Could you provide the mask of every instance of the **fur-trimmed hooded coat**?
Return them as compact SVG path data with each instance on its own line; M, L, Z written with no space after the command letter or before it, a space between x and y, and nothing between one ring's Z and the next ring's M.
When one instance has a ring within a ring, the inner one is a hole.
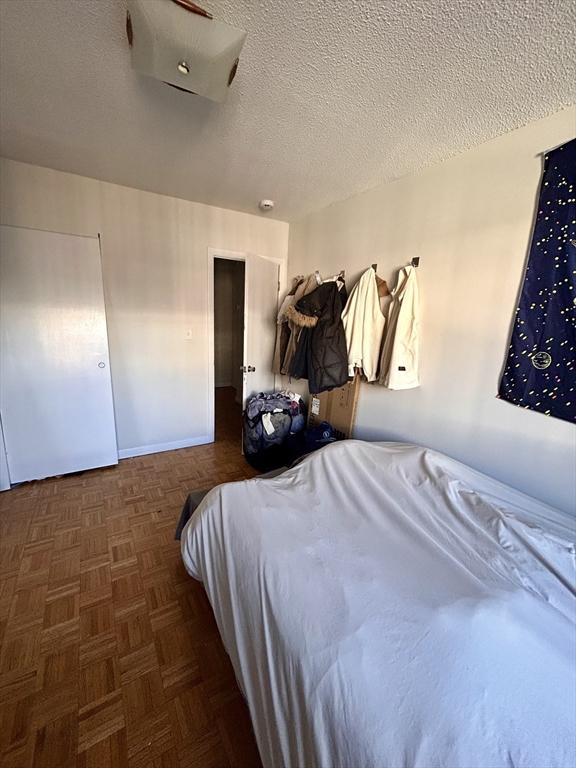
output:
M273 373L288 375L290 370L296 349L298 340L302 327L292 322L290 316L293 306L304 296L315 290L319 283L314 273L304 277L299 278L291 293L285 298L278 315L277 333L273 364Z
M347 345L341 315L347 297L345 285L339 289L335 280L323 283L288 309L287 315L290 321L302 328L289 373L296 378L307 378L311 395L342 386L348 381Z

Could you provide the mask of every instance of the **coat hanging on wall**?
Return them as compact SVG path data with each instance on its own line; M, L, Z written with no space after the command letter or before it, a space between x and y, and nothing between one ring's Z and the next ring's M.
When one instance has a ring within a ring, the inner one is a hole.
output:
M499 390L499 397L519 406L576 423L576 138L546 154L535 226L519 303L516 313L508 355Z
M420 323L419 294L415 268L418 262L413 258L411 265L404 267L399 271L396 286L391 292L392 302L389 308L385 337L380 360L380 370L379 383L390 389L396 390L411 389L420 386L419 373L420 343Z
M361 369L368 382L376 381L377 377L381 344L385 326L385 318L381 309L378 279L375 268L370 267L363 274L351 292L342 315L342 319L346 336L348 355L349 376L353 378L355 369Z
M348 372L346 339L341 315L347 299L347 294L344 279L337 276L337 279L328 279L299 301L292 309L291 319L303 325L289 373L293 378L307 378L310 393L315 394L344 386L348 380Z

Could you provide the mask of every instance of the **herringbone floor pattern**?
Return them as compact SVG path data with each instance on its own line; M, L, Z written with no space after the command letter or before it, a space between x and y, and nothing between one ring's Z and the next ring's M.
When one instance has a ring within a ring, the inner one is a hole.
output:
M218 391L219 427L215 444L126 460L115 467L26 484L0 495L0 763L6 768L15 766L103 768L107 766L205 768L260 765L247 710L239 691L202 586L187 575L180 560L179 545L172 539L182 504L189 491L255 475L240 454L240 414L227 392Z

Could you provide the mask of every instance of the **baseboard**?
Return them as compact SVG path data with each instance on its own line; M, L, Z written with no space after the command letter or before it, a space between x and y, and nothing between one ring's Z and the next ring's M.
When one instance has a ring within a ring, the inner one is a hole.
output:
M122 459L186 448L206 444L213 442L213 436L209 435L202 435L202 436L166 443L146 445L123 449L118 449L118 458Z

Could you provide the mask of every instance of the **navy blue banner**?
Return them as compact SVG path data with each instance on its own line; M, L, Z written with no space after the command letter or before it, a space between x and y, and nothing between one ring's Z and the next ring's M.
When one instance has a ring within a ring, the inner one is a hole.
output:
M499 390L499 397L516 405L576 423L576 138L548 153L545 159L535 226L520 300L515 317L510 347Z

